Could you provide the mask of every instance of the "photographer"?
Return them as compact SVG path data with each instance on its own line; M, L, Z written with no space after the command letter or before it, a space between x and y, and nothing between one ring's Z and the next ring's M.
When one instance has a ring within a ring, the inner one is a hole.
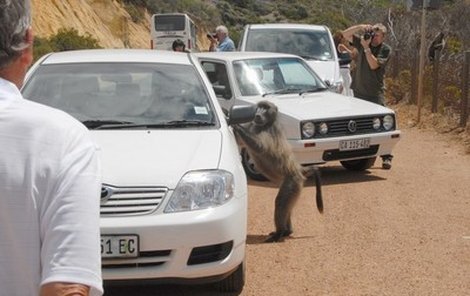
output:
M221 25L216 28L216 31L214 35L210 34L207 34L207 36L210 40L211 42L210 46L209 51L233 51L235 50L235 46L233 41L229 38L228 33L229 35L228 30L225 26Z
M379 23L374 25L365 24L355 25L343 31L342 34L358 51L356 59L356 67L352 74L352 79L351 88L354 92L354 96L381 105L385 105L384 94L384 80L385 68L391 54L391 47L383 42L387 31L386 27ZM385 169L390 169L392 156L383 156L383 162L382 167Z

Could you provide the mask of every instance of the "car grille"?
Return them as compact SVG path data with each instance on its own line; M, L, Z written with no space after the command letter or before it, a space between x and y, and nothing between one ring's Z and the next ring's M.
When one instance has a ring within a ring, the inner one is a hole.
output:
M370 156L374 155L378 152L379 146L380 145L371 145L369 148L365 149L354 150L346 151L341 151L338 149L327 150L323 152L323 157L322 157L324 161L330 161L339 160L357 157Z
M383 118L383 116L369 116L371 117L349 118L345 118L332 120L320 121L314 121L316 129L318 131L320 123L326 123L328 126L328 133L324 135L318 134L317 132L313 138L325 138L343 136L363 134L369 134L374 133L385 132L382 126L378 131L373 128L373 119L378 117ZM355 121L355 130L353 131L349 130L349 125L351 121ZM394 126L391 130L395 130Z
M161 203L168 190L167 188L163 187L115 187L103 183L101 195L101 204L100 213L102 217L121 215L128 215L147 214L156 210Z
M135 268L156 267L161 266L174 259L172 255L172 250L157 250L153 251L140 251L138 258L128 258L118 259L114 258L110 259L102 259L102 266L103 270L126 268ZM232 251L233 247L233 241L229 241L224 243L193 248L187 261L187 265L190 266L214 262L221 261L228 257Z
M160 266L171 260L171 250L160 250L158 251L144 251L139 253L139 257L135 259L102 259L102 268L105 269L133 268L137 268L138 267L142 268L147 267L155 267Z
M329 129L328 135L331 137L346 135L353 134L348 129L348 125L351 119L344 119L342 120L336 120L327 122ZM373 118L357 118L353 120L356 122L356 131L353 133L356 134L374 133L378 131L373 129L372 125L373 121Z

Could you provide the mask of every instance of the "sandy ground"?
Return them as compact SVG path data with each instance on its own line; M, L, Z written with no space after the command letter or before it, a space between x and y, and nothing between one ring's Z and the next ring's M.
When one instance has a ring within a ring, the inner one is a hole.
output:
M345 171L338 162L322 167L322 174L325 211L323 216L316 211L314 196L315 188L309 180L293 216L294 235L282 243L268 244L261 243L273 229L273 199L277 191L270 183L249 182L249 222L247 242L247 282L241 295L269 296L276 295L470 295L470 156L467 152L467 148L454 133L443 134L413 122L412 113L404 114L401 126L402 137L395 150L392 170L387 171L380 168L381 161L377 161L374 167L363 173ZM151 287L135 286L106 293L112 295L220 295L208 286L173 286Z

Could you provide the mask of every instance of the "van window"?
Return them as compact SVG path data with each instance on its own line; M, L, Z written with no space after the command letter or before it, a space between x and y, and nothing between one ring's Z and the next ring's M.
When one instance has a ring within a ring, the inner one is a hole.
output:
M330 37L327 31L317 31L297 29L253 29L248 32L245 51L252 51L275 52L282 53L295 54L307 59L320 60L333 60L334 58L335 51L331 48Z

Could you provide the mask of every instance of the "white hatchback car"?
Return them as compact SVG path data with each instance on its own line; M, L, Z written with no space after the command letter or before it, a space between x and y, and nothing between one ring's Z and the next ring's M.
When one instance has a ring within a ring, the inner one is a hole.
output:
M308 65L305 60L295 55L263 52L217 52L213 53L199 53L195 54L211 82L223 108L228 110L235 105L255 104L262 100L269 100L278 106L281 124L298 161L305 166L339 160L345 168L352 170L364 170L370 168L378 156L391 156L393 148L400 138L394 111L386 107L359 99L345 96L329 91L324 83ZM246 173L254 179L265 179L257 171L245 150L242 150L242 158Z
M95 142L100 147L103 181L101 196L101 245L103 278L110 283L147 279L165 283L188 283L217 282L221 291L240 291L244 286L247 212L247 182L236 141L229 124L250 121L253 117L253 107L232 110L227 119L216 100L215 94L201 67L187 54L164 51L140 50L85 50L49 54L37 62L29 71L22 92L25 98L61 109L69 113L88 127Z

